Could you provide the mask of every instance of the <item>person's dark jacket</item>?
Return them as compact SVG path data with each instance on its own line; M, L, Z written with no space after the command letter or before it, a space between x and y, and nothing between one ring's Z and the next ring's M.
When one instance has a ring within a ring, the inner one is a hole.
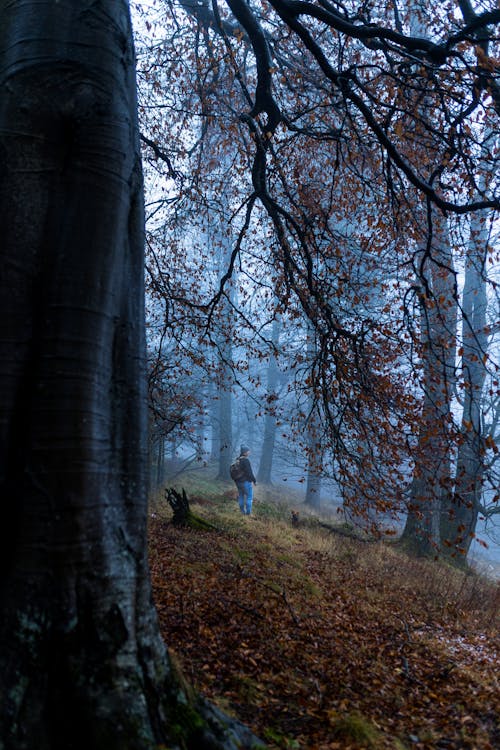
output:
M246 481L253 482L251 483L256 483L256 479L253 473L249 459L243 456L239 456L239 465L242 471L243 475L241 482Z

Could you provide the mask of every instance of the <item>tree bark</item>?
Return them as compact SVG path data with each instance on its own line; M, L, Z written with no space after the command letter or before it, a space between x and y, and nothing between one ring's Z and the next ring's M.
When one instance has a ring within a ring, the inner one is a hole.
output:
M488 351L486 273L485 268L488 244L488 226L485 215L478 214L471 220L468 254L465 267L465 279L462 300L462 367L464 380L462 425L461 438L458 450L454 492L443 514L441 529L446 551L460 561L465 562L475 531L481 502L485 469L485 445L482 410L482 394L487 373L486 356Z
M435 211L432 226L434 235L428 261L422 267L421 312L422 362L423 367L422 386L422 409L407 519L402 537L404 543L419 554L432 555L439 553L441 546L440 526L443 509L447 502L451 491L450 469L453 440L451 425L451 402L455 379L456 323L457 316L453 262L446 223Z
M323 456L323 448L321 438L321 431L320 416L316 402L318 397L312 384L308 397L308 407L309 413L305 426L307 474L304 503L315 509L319 509L321 505L321 473L319 468L322 464ZM314 327L308 321L307 336L307 352L312 374L314 371L314 362L317 355L317 343Z
M423 374L422 381L422 409L407 518L402 537L403 541L418 554L435 555L441 550L441 523L443 506L448 500L450 491L451 453L450 428L451 400L455 378L456 324L455 277L447 221L434 206L427 217L427 211L423 206L420 210L422 224L427 223L416 262L418 282L421 286L420 293L421 325L421 343ZM411 35L426 36L431 21L429 4L408 0ZM432 101L425 97L415 105L423 119L433 120ZM422 152L422 164L434 163L430 155L435 147L432 142L428 147L429 153Z
M231 318L232 306L231 301L233 293L229 290L230 299L223 298L220 303L220 317L221 329L218 334L218 367L217 378L219 411L218 412L218 436L219 440L217 462L218 466L217 479L226 480L230 478L229 471L233 455L233 394L232 390L234 378L232 369L233 355L233 344L232 337L234 329ZM227 238L217 233L213 241L214 254L220 252L220 267L225 269L229 250Z
M219 413L220 435L217 478L224 480L229 479L229 470L232 459L232 441L232 394L229 383L230 369L224 362L222 366L224 374L224 383L219 392Z
M277 395L278 377L279 373L276 355L272 351L270 358L267 373L267 398L269 405L269 409L265 415L264 428L264 434L257 477L258 483L264 483L271 484L272 478L272 469L277 428L276 421L275 407L278 396ZM278 350L281 322L278 318L273 320L271 340L274 348Z
M174 747L239 747L235 739L241 728L198 699L190 702L171 669L152 604L146 550L146 477L148 469L145 382L142 185L136 119L134 60L128 4L119 0L89 0L0 2L0 373L0 482L3 516L1 528L0 637L0 747L5 750L148 749L162 743ZM244 747L255 742L248 730L240 730Z

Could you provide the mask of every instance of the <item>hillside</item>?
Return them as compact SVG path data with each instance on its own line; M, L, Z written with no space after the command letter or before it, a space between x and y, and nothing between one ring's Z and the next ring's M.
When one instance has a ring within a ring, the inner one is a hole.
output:
M191 493L193 512L218 527L210 532L172 526L170 507L158 499L151 516L150 555L155 597L164 636L188 681L226 711L239 717L273 748L312 750L371 748L375 750L493 750L500 747L500 720L498 710L499 586L475 575L458 572L440 563L412 559L399 552L394 544L361 541L334 533L305 517L297 528L291 526L289 509L275 500L262 502L263 490L258 488L255 517L241 517L228 485L224 495L217 486L194 479L195 473L177 482Z

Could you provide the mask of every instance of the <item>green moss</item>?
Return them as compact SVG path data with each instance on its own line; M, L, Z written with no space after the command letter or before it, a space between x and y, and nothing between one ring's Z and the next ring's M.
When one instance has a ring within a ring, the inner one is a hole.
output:
M277 594L281 595L283 590L281 585L274 582L275 581L269 580L265 580L264 582L267 587L272 591Z
M363 716L356 712L355 713L343 715L335 715L330 717L333 736L339 740L347 742L354 742L363 747L375 750L380 744L381 736L377 729Z
M299 742L291 738L272 728L267 728L264 733L265 739L273 743L286 750L299 750L300 747Z
M197 696L196 691L184 674L180 658L169 648L170 675L171 679L170 683L172 690L169 701L170 709L170 714L168 727L169 737L173 745L183 748L192 747L192 739L203 730L205 723L195 707Z
M185 698L182 702L192 705L196 699L196 692L184 673L180 659L176 653L170 648L168 652L171 669L171 674L172 680Z
M252 704L256 703L260 696L262 691L261 686L253 679L247 676L240 675L238 682L238 695L240 700L248 704Z
M252 558L252 554L248 550L244 550L237 548L233 548L233 553L239 563L240 562L245 563L250 561Z
M276 562L284 564L289 565L294 568L302 568L301 562L297 559L296 555L282 553L276 556ZM275 548L271 547L269 548L272 550Z
M198 530L217 530L215 526L196 515L191 512L189 512L187 519L187 525L191 528Z
M178 743L181 747L185 747L187 742L203 730L205 723L196 710L188 703L183 704L178 702L173 711L172 721L169 727L171 737L174 742Z

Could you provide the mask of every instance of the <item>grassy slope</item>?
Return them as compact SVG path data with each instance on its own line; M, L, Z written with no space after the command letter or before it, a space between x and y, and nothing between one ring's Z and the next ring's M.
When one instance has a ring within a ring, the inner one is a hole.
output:
M151 564L155 596L165 640L181 664L188 681L227 711L238 716L272 747L307 750L334 748L494 750L500 746L498 663L500 648L498 633L499 586L436 563L408 558L392 545L362 542L335 535L305 519L298 528L291 527L288 509L259 486L254 518L240 516L231 485L214 484L196 470L177 479L177 487L185 486L192 500L192 511L218 526L219 531L205 532L172 527L169 508L158 500L151 521Z

